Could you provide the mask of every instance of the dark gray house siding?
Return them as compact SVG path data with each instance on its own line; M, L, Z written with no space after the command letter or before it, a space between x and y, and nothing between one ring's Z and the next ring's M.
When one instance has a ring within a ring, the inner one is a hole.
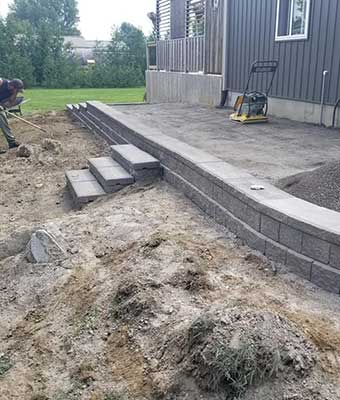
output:
M229 0L229 32L227 66L227 82L231 91L240 92L244 88L248 75L251 63L257 59L278 59L280 63L277 75L271 92L271 96L282 98L312 102L320 102L322 86L322 75L324 70L329 71L326 86L326 103L333 104L340 96L340 0L311 0L308 40L292 40L277 42L275 39L277 0ZM259 77L254 82L253 87L261 89L266 85L265 77Z

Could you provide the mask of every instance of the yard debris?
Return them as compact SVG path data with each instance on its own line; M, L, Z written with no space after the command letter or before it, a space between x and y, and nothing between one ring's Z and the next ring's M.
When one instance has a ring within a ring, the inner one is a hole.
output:
M21 144L18 148L16 152L16 156L18 157L25 158L30 158L33 153L33 149L31 146L23 144Z
M32 236L30 241L27 246L26 251L26 257L29 262L37 264L45 264L65 260L66 256L66 253L51 234L44 230L37 230Z
M47 138L45 138L42 142L42 147L44 150L52 152L56 154L60 154L62 150L62 146L61 142L58 141L53 139Z

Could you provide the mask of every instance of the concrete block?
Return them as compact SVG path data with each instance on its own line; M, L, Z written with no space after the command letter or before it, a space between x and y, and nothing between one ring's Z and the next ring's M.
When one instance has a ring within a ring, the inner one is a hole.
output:
M286 264L287 256L287 248L269 239L266 240L265 253L266 257L267 257L271 260L284 265Z
M295 197L291 196L283 199L264 200L263 203L269 210L274 218L285 223L285 224L310 235L332 243L340 245L340 213L324 208Z
M80 170L78 171L70 171L66 172L67 184L71 192L73 198L76 203L81 204L85 204L98 198L106 194L104 190L100 185L92 174L87 170Z
M312 265L313 261L312 259L304 256L292 250L288 250L287 253L287 258L286 265L288 270L293 273L305 279L310 280L311 280Z
M212 194L214 200L220 205L228 211L254 229L258 231L260 230L260 213L251 207L236 198L215 184L213 187Z
M303 234L302 247L302 254L303 254L316 260L328 264L330 257L330 243L313 236L307 234Z
M220 225L225 226L226 226L226 210L223 208L219 206L216 206L215 211L215 222Z
M162 169L160 168L156 168L158 169L150 169L140 170L133 172L132 170L132 174L136 181L146 182L150 181L150 182L162 176Z
M331 245L330 260L330 265L335 268L340 269L340 246L335 245Z
M280 230L279 238L279 242L285 246L300 253L302 248L302 236L303 236L302 232L285 224L281 223Z
M280 223L272 218L265 215L261 215L261 221L260 232L269 238L277 242L279 239Z
M319 287L323 289L334 293L339 295L340 291L340 271L336 269L317 262L312 263L312 270L311 281Z
M160 167L160 162L152 156L141 150L135 146L130 144L120 145L111 146L111 149L114 160L121 164L122 161L135 171L143 169L152 169Z
M261 234L245 224L240 221L235 220L230 222L233 224L231 231L237 234L240 238L242 240L252 249L260 251L263 254L265 254L266 242L266 238ZM233 231L234 228L237 232Z
M90 171L89 169L84 169L82 170L77 170L67 171L66 174L66 179L71 182L87 182L96 181L96 179Z
M93 158L89 159L89 165L91 173L94 175L107 193L113 193L119 190L125 186L129 185L134 183L134 178L116 162L110 157L102 157L100 158Z

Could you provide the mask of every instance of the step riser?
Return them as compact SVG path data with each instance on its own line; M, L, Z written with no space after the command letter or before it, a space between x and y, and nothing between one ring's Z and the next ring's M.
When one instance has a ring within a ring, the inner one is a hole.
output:
M100 186L95 177L91 174L89 170L82 170L78 171L70 171L66 173L66 182L71 194L75 205L78 206L91 202L105 195L104 189Z
M112 158L117 162L125 169L134 177L136 181L143 182L149 182L161 177L161 170L159 162L155 159L144 152L141 151L133 146L129 145L130 146L112 146L111 149ZM136 160L134 160L133 151L129 158L126 154L126 147L137 152L136 156ZM145 162L140 160L145 158Z
M116 161L134 177L136 181L148 181L156 179L160 177L161 177L161 169L159 168L148 168L137 170L134 169L129 162L118 154L114 152L112 152L113 159Z
M125 187L130 185L134 183L133 180L131 183L131 180L126 182L126 183L113 184L106 181L101 174L99 170L92 165L90 163L89 167L92 174L93 174L104 189L106 193L110 194L115 193L121 190Z

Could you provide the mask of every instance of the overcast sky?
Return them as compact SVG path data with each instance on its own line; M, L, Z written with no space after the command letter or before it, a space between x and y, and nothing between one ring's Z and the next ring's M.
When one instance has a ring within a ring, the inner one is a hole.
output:
M79 27L83 35L87 39L109 39L112 26L117 25L125 21L129 22L143 29L146 34L151 33L152 26L146 15L149 11L154 11L156 0L78 0L80 15L80 23ZM0 13L3 17L5 15L12 0L0 0Z

